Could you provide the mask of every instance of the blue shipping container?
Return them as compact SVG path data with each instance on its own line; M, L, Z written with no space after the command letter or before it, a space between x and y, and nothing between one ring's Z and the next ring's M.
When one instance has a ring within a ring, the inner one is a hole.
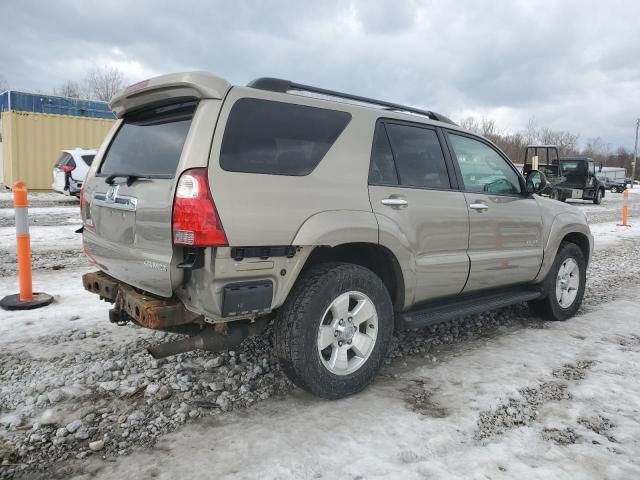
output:
M0 94L0 113L8 110L73 116L112 119L116 118L109 108L108 103L104 102L85 100L63 97L38 94L33 94L9 90Z

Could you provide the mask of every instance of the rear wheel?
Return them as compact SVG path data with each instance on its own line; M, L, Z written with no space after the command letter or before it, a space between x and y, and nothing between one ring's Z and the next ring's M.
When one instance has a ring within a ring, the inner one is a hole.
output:
M529 302L530 309L536 314L547 320L563 321L573 316L580 307L584 294L586 279L586 259L578 246L572 243L562 243L553 265L544 282L544 287L547 294L545 298Z
M385 358L393 332L393 310L388 291L379 277L369 270L360 266L349 264L332 263L315 266L303 273L279 313L275 330L275 349L281 365L288 377L298 386L318 396L330 399L342 398L362 390L375 377Z
M594 204L601 204L603 196L603 190L604 189L598 188L595 194L593 201Z

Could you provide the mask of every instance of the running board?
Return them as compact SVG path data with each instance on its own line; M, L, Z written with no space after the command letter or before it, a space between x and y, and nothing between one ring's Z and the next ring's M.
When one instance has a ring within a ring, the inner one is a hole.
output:
M500 291L493 290L488 292L466 295L431 302L413 310L396 313L396 328L403 329L422 328L456 318L489 311L542 297L543 291L541 287L524 287L513 289L504 289Z

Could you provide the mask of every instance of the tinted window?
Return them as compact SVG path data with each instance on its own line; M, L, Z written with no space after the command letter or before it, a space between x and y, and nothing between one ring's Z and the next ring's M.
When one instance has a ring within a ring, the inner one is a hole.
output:
M398 178L394 163L393 155L384 124L380 123L376 128L373 148L373 152L370 172L369 183L374 184L398 184Z
M506 194L516 194L521 192L519 177L506 161L494 149L479 141L459 135L449 134L450 142L456 156L462 175L466 191Z
M63 152L55 164L56 167L60 167L69 165L70 166L74 166L75 168L75 162L73 158L69 153L65 152Z
M90 167L94 159L95 155L83 155L82 158L87 165Z
M196 106L196 102L188 102L147 110L138 114L127 116L111 143L103 161L101 168L101 174L126 174L173 177L175 173Z
M450 183L442 150L436 132L430 129L396 124L386 124L387 129L400 179L400 184L408 186L439 188L450 188Z
M299 105L258 99L244 98L236 102L230 112L223 139L220 156L220 164L223 169L230 171L268 174L301 176L309 174L319 163L349 122L351 117L349 113Z

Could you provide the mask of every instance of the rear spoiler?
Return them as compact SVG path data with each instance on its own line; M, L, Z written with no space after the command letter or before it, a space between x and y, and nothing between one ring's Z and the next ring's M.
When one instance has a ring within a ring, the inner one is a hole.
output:
M118 118L122 118L125 114L151 104L158 105L174 99L223 99L226 95L231 86L226 80L206 72L184 72L164 75L152 78L129 86L115 95L110 102L110 108Z

